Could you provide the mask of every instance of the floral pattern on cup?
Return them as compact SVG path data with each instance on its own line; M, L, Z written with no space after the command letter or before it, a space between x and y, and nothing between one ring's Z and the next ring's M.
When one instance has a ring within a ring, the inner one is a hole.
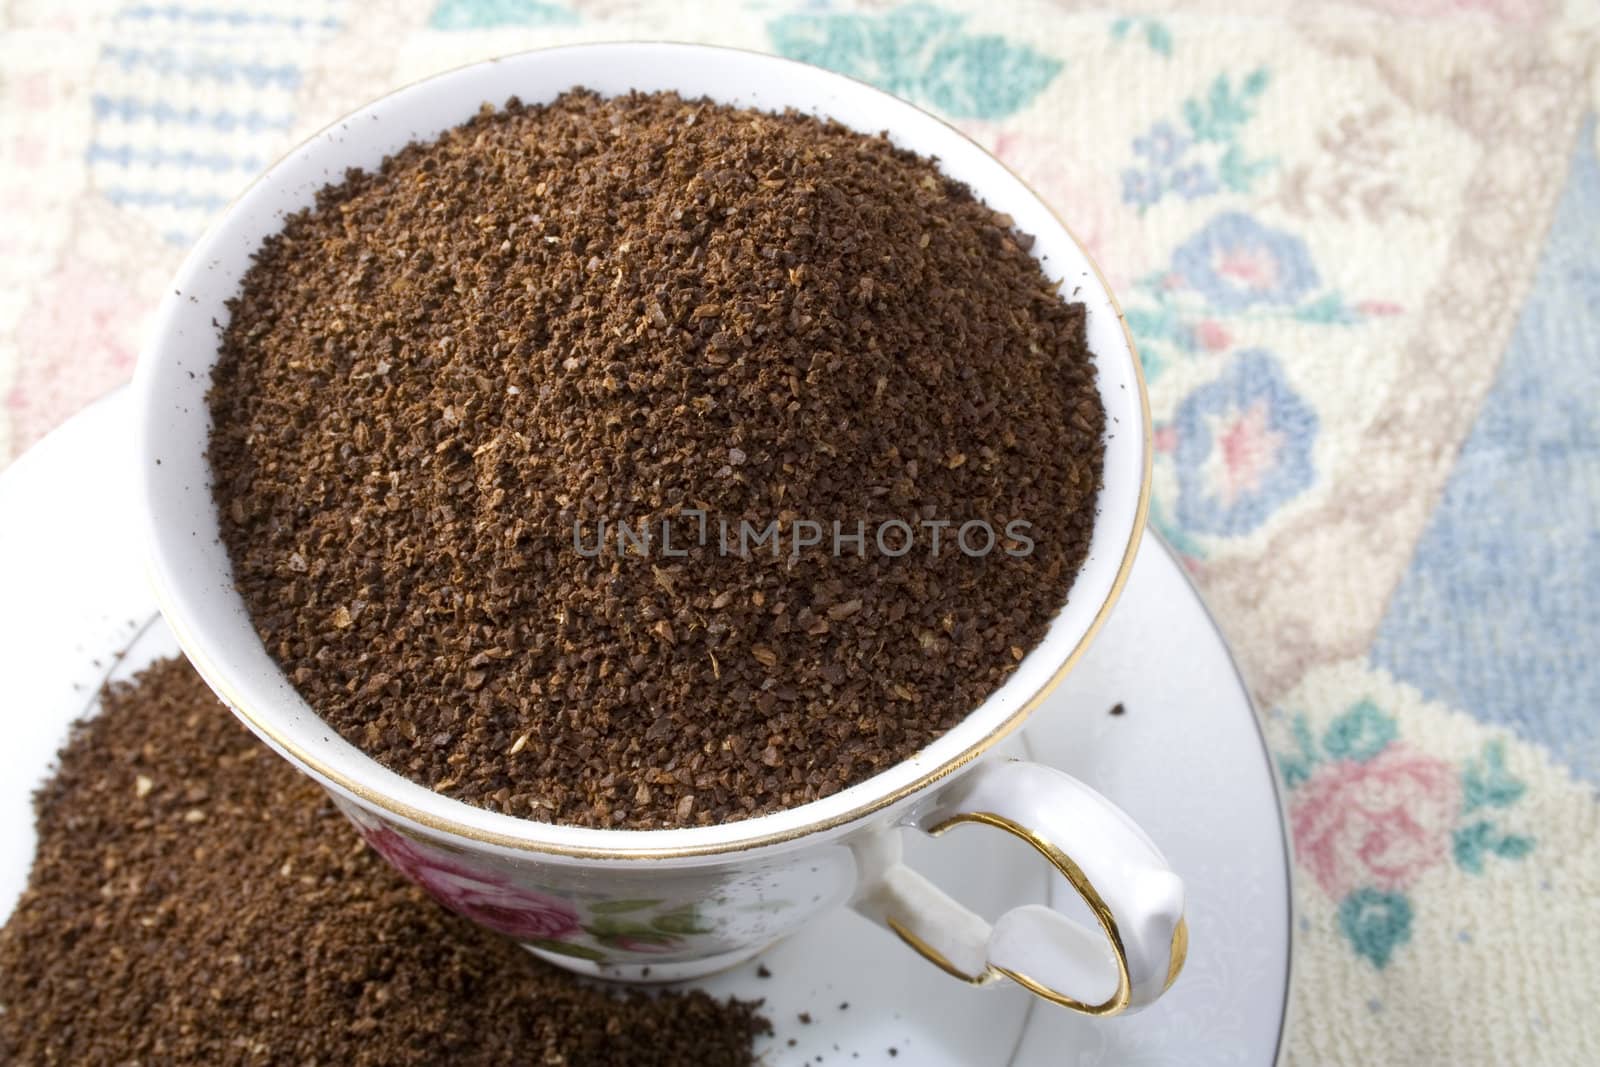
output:
M1371 700L1361 700L1334 719L1320 739L1314 738L1304 716L1296 715L1291 724L1298 752L1278 756L1284 778L1291 791L1290 824L1298 858L1336 906L1335 917L1338 929L1356 953L1381 970L1411 938L1414 894L1425 874L1451 865L1470 875L1485 874L1487 857L1521 860L1535 847L1532 837L1503 831L1484 809L1513 807L1527 789L1506 767L1503 742L1495 741L1460 768L1400 741L1398 722Z
M532 885L479 859L441 845L426 843L366 814L340 805L365 842L401 873L445 907L482 926L544 951L602 964L637 962L688 949L693 938L715 932L701 916L701 901L673 902L656 898L614 899Z
M521 941L563 940L581 931L580 917L574 905L561 898L517 886L443 850L428 848L386 826L359 826L360 832L368 844L398 870L448 908L488 928Z

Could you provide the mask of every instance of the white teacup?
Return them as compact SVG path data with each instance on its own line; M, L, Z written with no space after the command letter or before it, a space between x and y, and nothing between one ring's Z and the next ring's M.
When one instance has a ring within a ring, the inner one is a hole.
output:
M567 968L602 977L665 980L699 977L740 961L844 903L891 930L937 966L974 984L1006 977L1059 1004L1101 1016L1142 1008L1160 996L1179 973L1186 950L1182 884L1146 835L1113 804L1057 769L983 758L1034 710L1077 660L1108 614L1128 574L1143 529L1149 491L1150 421L1138 362L1118 308L1082 247L1025 184L959 131L911 105L862 83L803 64L754 53L680 44L628 43L550 49L465 67L392 93L323 131L277 164L239 198L192 251L163 302L154 338L139 362L137 462L152 579L164 614L195 667L251 730L325 787L375 848L445 904ZM387 153L465 121L485 102L546 101L577 84L602 92L670 90L739 105L820 113L932 157L1029 234L1046 273L1084 304L1107 418L1104 487L1089 555L1065 605L1007 682L957 726L920 753L860 784L799 807L724 825L653 831L588 829L523 820L450 799L386 769L340 737L301 698L262 646L233 583L211 496L205 452L211 423L205 398L226 306L261 241L347 167L375 167ZM1017 907L991 926L899 861L902 828L933 834L960 822L978 822L1024 838L1078 889L1096 920L1091 928L1041 906Z

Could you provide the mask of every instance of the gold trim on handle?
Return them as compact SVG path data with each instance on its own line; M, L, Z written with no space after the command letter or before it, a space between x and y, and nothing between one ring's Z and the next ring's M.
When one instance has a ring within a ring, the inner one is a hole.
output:
M1048 1002L1091 1016L1110 1017L1128 1010L1132 995L1132 983L1127 952L1114 914L1079 866L1056 845L1028 827L989 811L958 813L927 830L936 837L957 824L974 823L999 828L1027 842L1063 875L1089 907L1109 942L1118 973L1118 987L1107 1000L1089 1005L1021 972L990 963L983 974L975 976L964 973L927 942L891 916L886 924L915 951L950 975L975 986L985 984L1002 975ZM1186 958L1188 937L1186 922L1181 919L1174 931L1165 990L1176 978Z
M973 986L983 986L991 983L1000 977L1000 972L992 966L979 975L969 975L956 966L944 955L900 921L889 916L886 920L887 926L909 946L940 969L950 976Z
M1163 994L1170 988L1180 973L1186 960L1189 940L1186 918L1181 916L1172 935L1168 972L1162 990Z

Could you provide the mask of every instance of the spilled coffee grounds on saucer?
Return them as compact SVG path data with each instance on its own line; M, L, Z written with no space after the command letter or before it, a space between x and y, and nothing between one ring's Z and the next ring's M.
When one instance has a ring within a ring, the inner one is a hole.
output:
M218 702L185 661L168 659L104 694L102 714L76 727L53 779L36 794L38 848L28 887L0 935L0 1063L14 1066L283 1064L370 1067L533 1064L713 1067L751 1064L753 1038L768 1027L750 1004L717 1001L702 993L622 994L582 984L516 945L442 909L370 852L317 786L252 737Z
M312 707L347 739L390 768L442 793L516 816L588 826L644 828L719 823L813 801L886 769L937 739L1002 685L1066 599L1089 544L1101 475L1105 418L1086 341L1084 307L1066 301L1029 252L1033 242L927 159L810 115L758 113L662 94L605 98L575 90L544 106L506 105L329 187L261 246L232 306L210 392L214 489L236 583L267 648Z

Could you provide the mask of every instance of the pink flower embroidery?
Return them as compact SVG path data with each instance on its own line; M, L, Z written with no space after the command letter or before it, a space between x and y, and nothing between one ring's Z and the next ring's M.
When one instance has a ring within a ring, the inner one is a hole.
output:
M1132 286L1123 261L1132 240L1126 229L1134 224L1121 209L1113 187L1106 185L1103 173L1088 167L1078 169L1063 161L1076 158L1071 146L1044 134L1023 135L994 123L968 123L967 132L981 143L989 143L993 154L1028 183L1045 203L1054 208L1106 277L1107 285L1115 293Z
M477 923L511 937L523 940L559 940L579 931L579 913L567 901L513 885L496 874L479 869L446 852L429 848L385 826L357 825L364 839L383 857L442 904Z
M1299 858L1329 895L1340 899L1359 886L1395 891L1409 887L1421 873L1447 858L1451 831L1461 806L1460 785L1449 764L1393 743L1366 761L1342 760L1322 765L1298 791L1291 812L1292 831Z
M87 263L73 263L43 281L16 329L20 359L13 384L5 402L13 421L14 446L21 451L77 410L128 378L135 362L133 340L145 302L99 268Z
M1213 457L1211 479L1225 505L1232 506L1243 494L1259 492L1265 476L1276 466L1279 451L1284 442L1284 435L1272 428L1270 416L1265 400L1258 399L1243 410L1214 418L1210 431L1217 444Z
M1312 455L1318 431L1317 415L1288 383L1274 354L1260 348L1238 351L1230 364L1215 380L1189 394L1178 407L1171 425L1175 435L1173 458L1178 477L1177 525L1186 532L1234 536L1248 534L1264 523L1286 502L1301 493L1316 480Z
M1256 246L1245 246L1222 249L1214 262L1214 269L1218 275L1234 280L1241 288L1259 291L1271 291L1277 287L1279 279L1278 264L1270 249Z
M1293 233L1267 226L1241 212L1223 212L1173 252L1170 272L1199 293L1215 311L1232 312L1258 306L1292 307L1318 287L1319 279L1305 241Z
M48 144L39 137L27 135L18 135L12 142L12 160L19 167L29 169L40 169L48 162Z
M1210 351L1217 351L1226 347L1230 340L1229 334L1220 324L1212 320L1203 320L1194 327L1195 338L1202 347Z
M53 102L53 98L50 73L43 71L37 71L32 73L18 76L13 83L14 98L19 108L30 113L42 111L51 106Z

